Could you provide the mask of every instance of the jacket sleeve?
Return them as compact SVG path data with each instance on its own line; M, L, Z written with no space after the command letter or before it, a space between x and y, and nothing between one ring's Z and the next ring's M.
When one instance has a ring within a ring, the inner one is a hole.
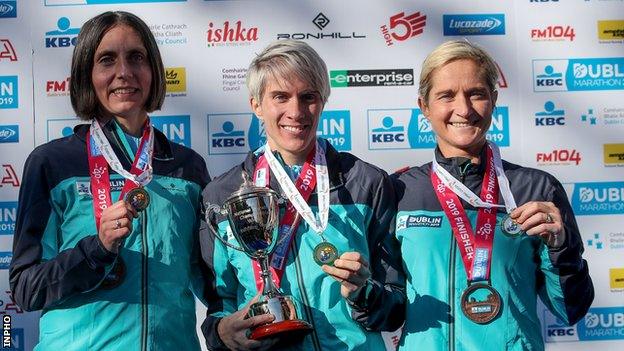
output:
M202 332L206 340L206 345L209 350L216 351L224 351L228 349L219 337L217 330L218 324L222 318L231 314L237 311L237 292L239 284L233 268L230 264L228 258L228 254L226 246L216 239L205 220L202 220L200 231L200 242L202 258L205 269L204 273L205 279L204 298L207 304L207 315L201 327ZM222 217L218 227L218 235L225 237L227 224ZM214 216L210 222L215 223Z
M579 321L587 312L594 298L593 284L589 275L587 262L582 258L583 248L582 239L575 218L564 189L558 181L554 180L552 191L548 198L560 211L566 235L563 245L559 248L549 248L543 242L540 247L541 274L538 278L538 291L541 299L553 314L565 323L571 325Z
M105 276L109 267L116 259L116 255L106 250L96 235L88 236L80 240L74 248L58 252L58 238L62 236L62 212L53 206L49 181L52 177L46 171L52 169L45 156L36 150L30 155L25 164L23 179L20 191L13 245L13 256L9 271L10 285L16 303L26 311L32 311L48 308L76 294L96 288Z
M351 310L352 318L368 331L393 331L400 327L405 319L405 306L406 302L405 285L405 276L403 269L399 243L394 235L394 219L396 212L396 203L393 185L389 178L384 174L382 181L378 185L372 202L373 214L368 230L368 240L370 256L369 266L371 271L371 277L359 294L354 300L348 300Z

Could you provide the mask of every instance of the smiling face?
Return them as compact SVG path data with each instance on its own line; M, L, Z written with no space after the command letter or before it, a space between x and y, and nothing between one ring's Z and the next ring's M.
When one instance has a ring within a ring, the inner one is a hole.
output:
M140 121L147 117L145 105L150 93L150 87L152 80L152 76L146 48L138 34L132 27L122 24L114 26L106 32L96 50L91 78L97 98L104 111L118 118L135 121Z
M486 141L485 136L491 122L493 109L497 98L497 92L489 89L482 71L475 61L466 59L460 59L449 63L436 69L432 74L430 91L428 101L424 101L424 97L419 97L418 102L422 112L429 121L436 134L438 146L445 157L452 157L461 156L473 158L478 158L481 150Z
M289 79L279 78L281 79L269 78L265 86L261 102L251 97L251 106L253 111L264 123L268 144L273 151L278 151L288 165L303 164L307 155L315 145L316 132L323 105L321 96L310 84L301 80L294 75L290 75Z

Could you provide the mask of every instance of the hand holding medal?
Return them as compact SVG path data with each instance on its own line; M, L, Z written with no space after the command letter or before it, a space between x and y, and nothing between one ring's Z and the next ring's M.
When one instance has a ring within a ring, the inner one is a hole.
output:
M550 247L557 248L563 244L565 237L565 233L559 209L551 202L544 202L532 201L526 203L512 211L509 216L517 224L520 229L530 236L535 235L539 235Z
M132 231L132 222L138 215L134 208L124 201L118 201L111 206L103 210L100 222L98 234L99 239L107 250L116 254L121 243Z
M333 262L333 266L325 265L321 267L323 271L338 281L341 285L341 295L347 299L354 299L365 285L371 274L368 261L358 252L346 252Z

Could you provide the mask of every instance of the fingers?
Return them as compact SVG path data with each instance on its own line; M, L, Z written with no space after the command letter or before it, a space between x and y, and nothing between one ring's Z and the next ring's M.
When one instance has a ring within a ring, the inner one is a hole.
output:
M323 265L322 270L336 280L341 284L341 294L346 298L350 298L356 295L370 277L371 275L367 260L359 253L355 252L348 252L341 255L339 259L335 260L333 266Z
M102 215L100 219L100 223L98 235L102 243L108 251L116 253L123 239L131 233L133 228L132 226L133 220L139 215L134 208L124 201L120 200L102 211Z
M563 225L561 215L559 209L551 202L544 202L532 201L527 203L526 203L516 209L510 214L511 218L520 224L522 230L529 235L549 236L552 234L560 234L563 229Z

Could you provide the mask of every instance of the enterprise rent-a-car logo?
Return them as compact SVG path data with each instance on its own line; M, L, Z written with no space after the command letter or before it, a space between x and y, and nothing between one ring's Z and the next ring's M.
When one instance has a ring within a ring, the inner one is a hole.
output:
M331 87L353 87L376 86L399 86L414 85L414 76L413 69L377 69L375 70L334 70L330 71L330 79Z

